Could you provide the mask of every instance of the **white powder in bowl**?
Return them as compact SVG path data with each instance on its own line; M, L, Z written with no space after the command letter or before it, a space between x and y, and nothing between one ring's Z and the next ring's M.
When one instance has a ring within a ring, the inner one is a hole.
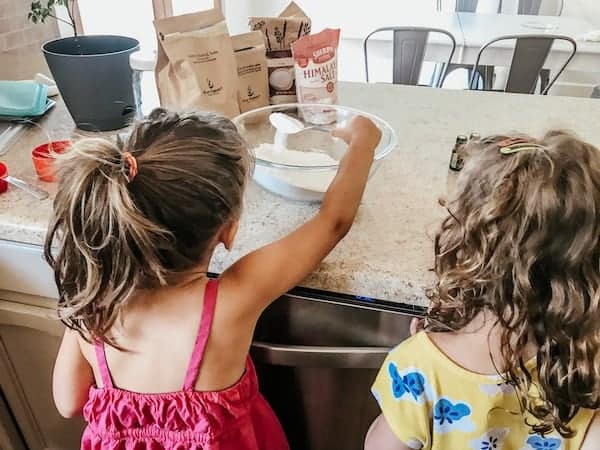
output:
M336 174L336 170L331 170L316 172L300 170L262 167L257 166L257 171L254 176L260 177L261 184L272 186L276 189L283 183L287 193L290 188L301 189L318 193L325 193ZM329 154L315 151L310 152L286 149L270 144L265 143L254 149L256 157L262 160L275 163L309 167L335 165L339 162L328 155ZM267 178L273 178L274 183L269 181Z

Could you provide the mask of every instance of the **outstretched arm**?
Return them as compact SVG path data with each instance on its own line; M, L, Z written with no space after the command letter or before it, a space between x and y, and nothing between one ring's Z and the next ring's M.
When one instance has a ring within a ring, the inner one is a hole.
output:
M589 426L581 448L581 450L593 450L597 449L600 442L600 414L596 413Z
M315 268L346 234L352 225L364 191L375 150L381 138L381 132L370 120L363 117L356 117L347 128L334 130L333 134L349 143L348 149L340 164L338 172L325 195L320 210L316 216L284 238L253 252L242 258L223 274L220 286L228 285L236 289L240 289L247 312L258 314L271 302L295 286L315 269Z

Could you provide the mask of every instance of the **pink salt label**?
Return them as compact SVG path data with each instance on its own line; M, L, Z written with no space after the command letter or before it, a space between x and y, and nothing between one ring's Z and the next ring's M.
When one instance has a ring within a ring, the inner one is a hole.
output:
M299 103L305 103L329 105L337 104L337 51L339 43L340 29L326 29L320 33L303 37L292 44L292 50L294 61L296 80L296 91ZM305 120L317 124L325 124L334 122L336 117L335 111L331 108L321 107L319 108L303 108Z

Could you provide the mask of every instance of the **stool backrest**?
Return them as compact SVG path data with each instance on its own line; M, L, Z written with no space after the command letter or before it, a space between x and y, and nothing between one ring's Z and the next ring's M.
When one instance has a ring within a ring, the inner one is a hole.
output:
M538 15L539 13L542 2L542 0L519 0L518 7L518 15Z
M393 32L393 83L397 84L416 85L418 82L425 54L427 42L430 33L438 33L447 36L451 43L451 49L445 67L446 69L453 58L456 48L456 41L453 35L449 32L442 29L422 27L386 27L379 28L369 33L363 42L363 50L365 61L365 67L366 81L369 82L368 49L368 42L375 34L385 32ZM445 70L440 75L436 83L436 87L441 87L445 74Z
M458 12L469 12L473 13L476 12L478 4L478 0L456 0L455 11Z
M519 0L518 4L517 13L520 15L550 15L561 16L564 8L564 0Z
M548 55L555 41L562 41L571 45L571 51L566 60L541 94L546 94L574 57L577 50L577 44L573 39L567 36L543 34L531 34L529 35L509 35L496 38L485 44L479 51L473 69L473 74L470 81L470 88L473 89L476 81L476 76L480 63L481 58L487 48L499 42L512 40L516 42L507 80L504 92L533 94Z

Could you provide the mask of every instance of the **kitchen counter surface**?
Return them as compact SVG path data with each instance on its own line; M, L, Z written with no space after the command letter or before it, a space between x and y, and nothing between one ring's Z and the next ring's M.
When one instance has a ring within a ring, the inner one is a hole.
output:
M527 132L537 136L549 129L558 127L571 130L600 147L600 101L591 99L531 96L446 90L376 84L340 83L340 104L356 107L380 116L389 122L398 131L399 145L369 183L355 225L346 238L300 286L307 288L419 305L426 304L426 289L433 284L433 236L444 212L438 201L450 186L448 167L450 152L457 134L467 134L473 129L485 134L515 131ZM233 252L218 250L211 265L211 271L219 273L242 255L289 232L309 218L317 211L317 206L291 202L268 193L253 184L249 187L239 235ZM51 199L41 202L15 189L0 196L0 239L38 245L42 244L51 211ZM63 106L59 105L38 127L27 131L4 158L12 175L31 180L36 180L29 153L33 147L46 141L73 137L78 134ZM37 183L54 194L54 184Z

